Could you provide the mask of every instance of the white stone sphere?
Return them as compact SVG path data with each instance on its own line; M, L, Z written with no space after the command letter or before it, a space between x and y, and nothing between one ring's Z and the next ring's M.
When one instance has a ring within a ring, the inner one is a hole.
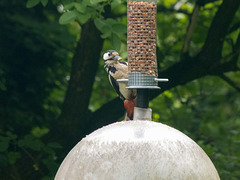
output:
M62 163L56 175L55 180L218 180L220 179L214 165L204 151L191 139L179 131L166 125L150 121L135 121L118 122L97 130L81 140L68 154Z

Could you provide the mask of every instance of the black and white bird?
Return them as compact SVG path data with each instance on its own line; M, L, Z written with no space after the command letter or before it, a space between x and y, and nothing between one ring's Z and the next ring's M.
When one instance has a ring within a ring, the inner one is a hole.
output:
M136 105L136 90L131 89L127 89L127 82L119 82L116 80L121 79L127 79L128 77L128 63L120 60L123 60L115 50L108 50L103 56L104 61L105 63L104 67L106 71L108 74L109 80L114 89L122 100L124 101L124 106L127 112L127 116L131 119L133 118L133 114L134 108Z

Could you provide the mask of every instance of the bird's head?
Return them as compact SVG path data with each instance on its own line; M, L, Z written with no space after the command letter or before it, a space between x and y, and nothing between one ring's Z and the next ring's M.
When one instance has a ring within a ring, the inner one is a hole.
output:
M104 53L103 58L105 62L108 61L118 61L122 59L119 55L118 52L117 52L114 50L107 50L105 54Z

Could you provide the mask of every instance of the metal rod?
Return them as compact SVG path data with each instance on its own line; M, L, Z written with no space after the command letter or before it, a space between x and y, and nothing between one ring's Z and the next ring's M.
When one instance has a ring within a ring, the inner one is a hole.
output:
M149 101L148 97L149 91L148 89L137 89L137 107L144 108L148 108L149 106Z
M165 78L156 78L153 80L160 82L168 82L169 80Z

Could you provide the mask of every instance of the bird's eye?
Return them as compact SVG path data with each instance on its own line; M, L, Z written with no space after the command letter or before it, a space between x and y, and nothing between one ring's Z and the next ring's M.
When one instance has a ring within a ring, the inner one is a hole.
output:
M109 54L108 52L108 56L111 56L110 52Z

